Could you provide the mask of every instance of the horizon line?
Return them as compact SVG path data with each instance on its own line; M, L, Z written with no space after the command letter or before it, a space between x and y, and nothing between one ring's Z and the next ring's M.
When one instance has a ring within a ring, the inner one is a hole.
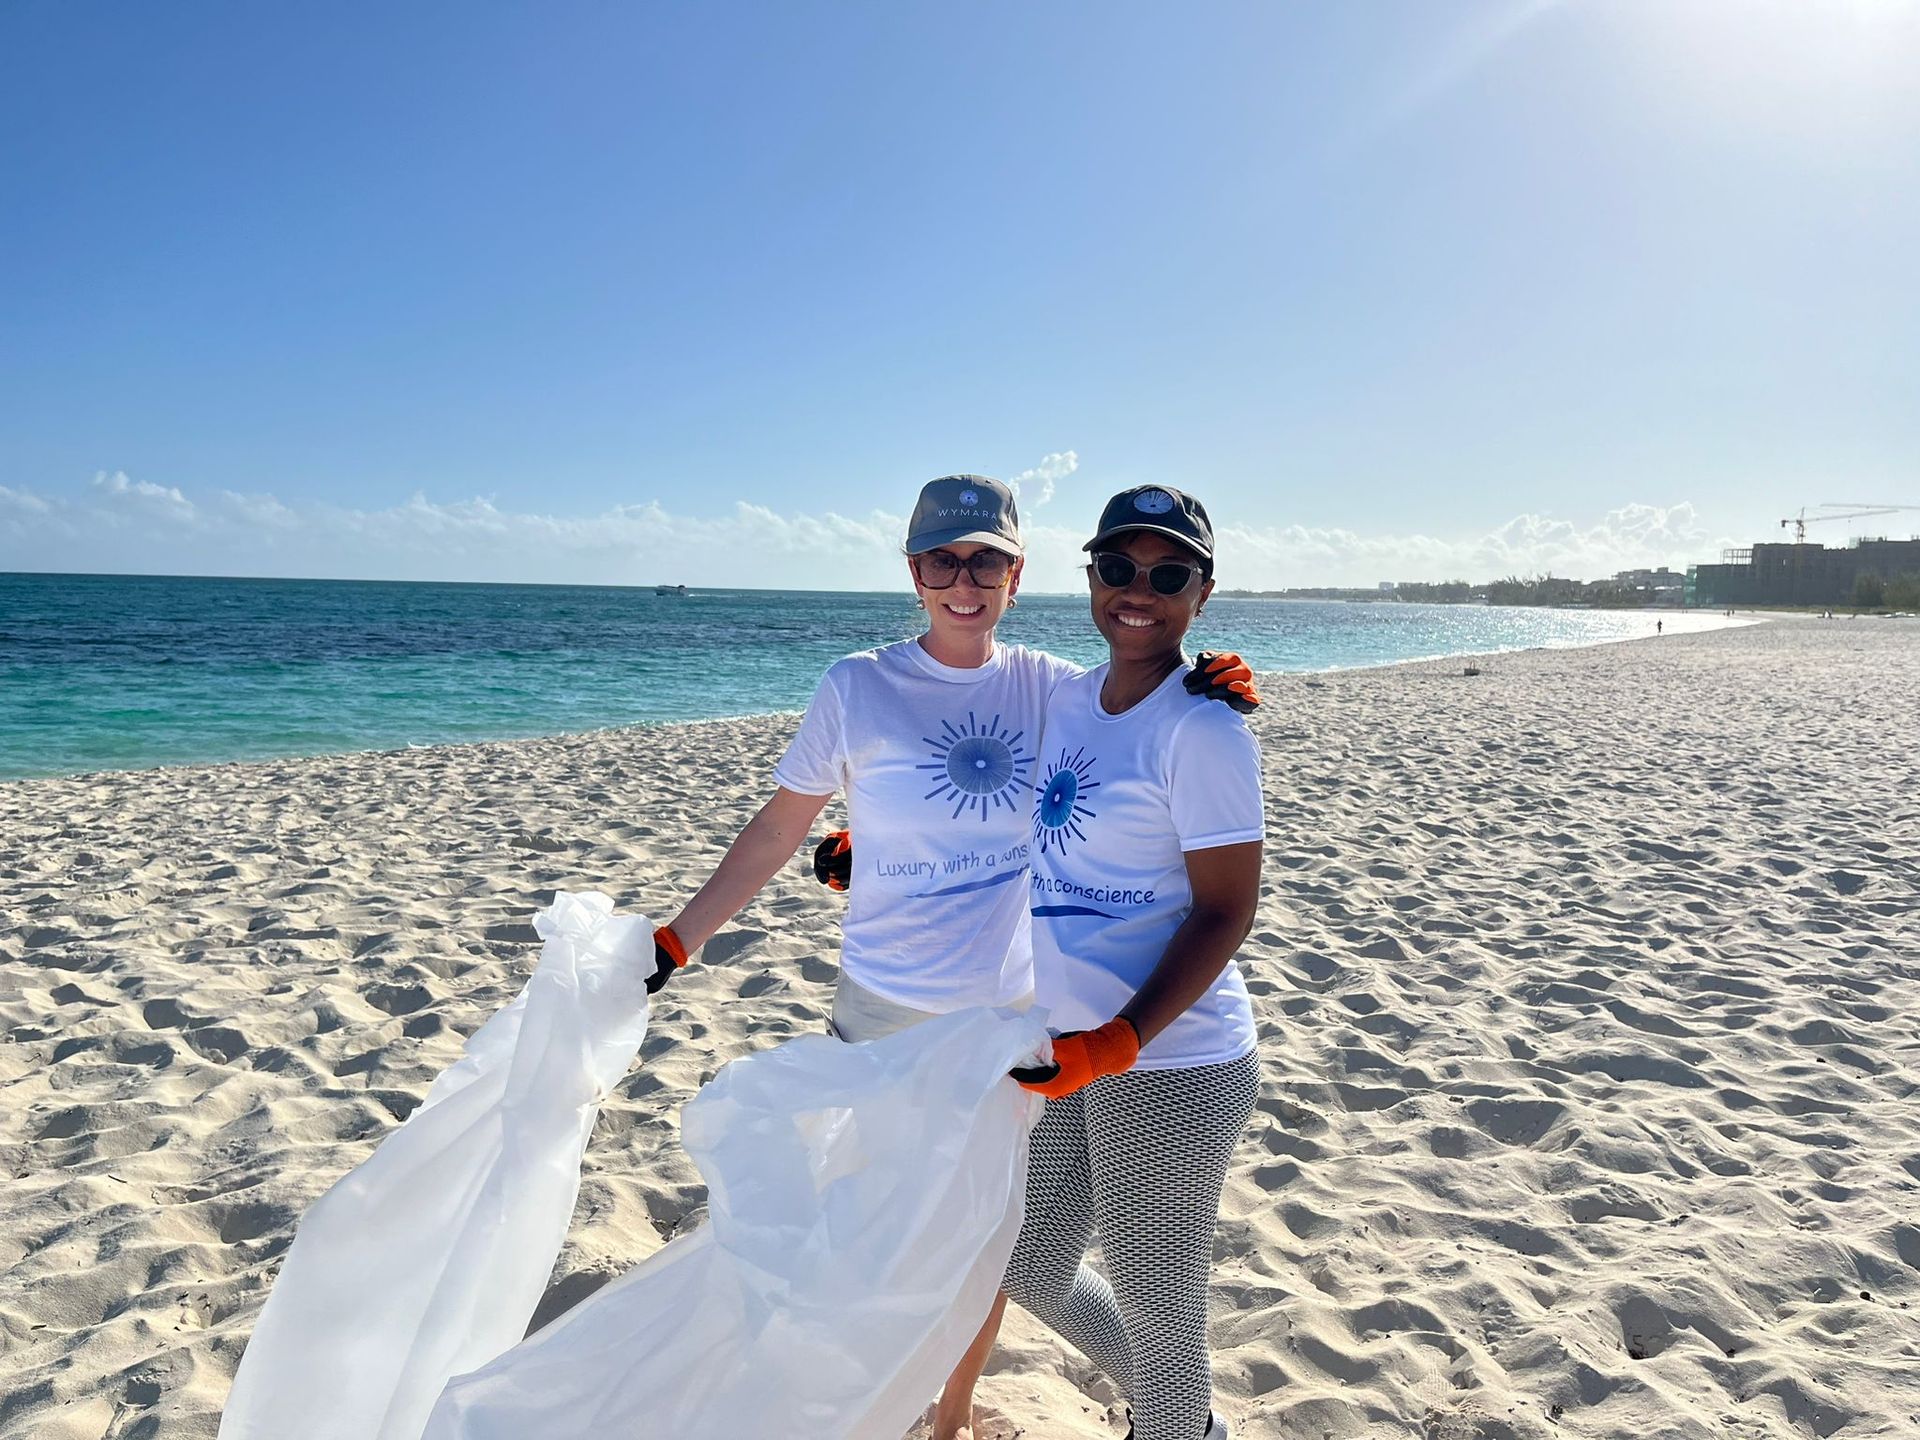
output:
M55 577L85 579L219 580L255 583L451 586L487 586L521 588L590 589L650 591L671 585L691 592L769 594L793 593L835 595L912 595L912 590L874 589L834 589L804 586L683 585L668 581L630 582L413 579L373 577L258 575L217 573L144 572L0 569L0 577ZM1229 598L1314 599L1297 591L1341 591L1368 598L1393 594L1374 585L1302 584L1277 588L1217 585L1217 592ZM1392 586L1463 584L1478 588L1501 583L1504 578L1492 580L1394 581ZM1021 593L1051 598L1084 598L1086 590L1053 591L1028 588ZM1517 578L1530 579L1562 579L1583 584L1599 582L1549 573Z

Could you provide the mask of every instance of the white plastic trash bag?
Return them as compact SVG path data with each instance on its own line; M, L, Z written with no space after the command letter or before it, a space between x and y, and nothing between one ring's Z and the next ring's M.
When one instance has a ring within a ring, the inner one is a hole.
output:
M247 1348L218 1432L222 1440L417 1440L446 1379L495 1357L522 1337L560 1250L579 1187L582 1154L601 1099L632 1063L648 1024L645 979L653 971L652 925L640 917L616 917L605 895L560 893L533 921L545 944L537 969L519 996L468 1039L463 1057L434 1081L421 1107L361 1165L338 1182L307 1212Z
M806 1036L728 1065L682 1112L683 1141L709 1185L710 1219L491 1363L450 1383L433 1411L424 1440L675 1440L804 1436L814 1440L899 1440L937 1391L987 1315L1021 1223L1029 1130L1042 1102L1006 1078L1006 1071L1040 1049L1045 1031L1034 1017L977 1009L943 1017L867 1045Z

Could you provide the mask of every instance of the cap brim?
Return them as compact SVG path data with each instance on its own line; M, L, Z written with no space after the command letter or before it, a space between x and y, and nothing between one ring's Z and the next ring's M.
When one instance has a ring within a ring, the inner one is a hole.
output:
M1168 527L1147 523L1130 523L1125 525L1113 527L1099 534L1083 546L1083 551L1092 551L1119 535L1140 532L1148 532L1158 534L1173 540L1203 559L1210 560L1214 558L1211 548L1204 548L1191 536Z
M984 544L1018 557L1024 555L1021 545L998 533L972 529L936 532L908 540L907 554L916 555L947 545L966 543Z

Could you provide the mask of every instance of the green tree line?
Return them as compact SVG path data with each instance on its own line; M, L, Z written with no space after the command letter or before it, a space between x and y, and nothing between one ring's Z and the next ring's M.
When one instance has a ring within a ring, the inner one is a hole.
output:
M1920 574L1906 574L1887 581L1874 572L1862 572L1856 578L1852 603L1858 608L1867 609L1886 608L1907 611L1920 610Z

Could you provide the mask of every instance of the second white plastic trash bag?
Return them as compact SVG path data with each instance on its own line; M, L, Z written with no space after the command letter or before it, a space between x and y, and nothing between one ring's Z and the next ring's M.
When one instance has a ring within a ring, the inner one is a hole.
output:
M1041 1047L1045 1031L1035 1017L976 1009L939 1018L869 1045L806 1036L728 1065L683 1111L683 1140L710 1187L710 1222L652 1257L498 1359L449 1383L428 1424L424 1440L773 1440L899 1440L944 1381L987 1315L1021 1222L1029 1129L1042 1102L1007 1079L1005 1072Z
M468 1040L463 1057L435 1080L420 1108L363 1163L333 1186L306 1214L246 1351L218 1433L222 1440L419 1440L429 1410L449 1377L494 1357L521 1338L560 1250L578 1190L583 1151L602 1096L628 1069L645 1033L648 1010L644 982L653 969L650 922L616 915L603 894L561 894L533 922L546 946L524 991Z

